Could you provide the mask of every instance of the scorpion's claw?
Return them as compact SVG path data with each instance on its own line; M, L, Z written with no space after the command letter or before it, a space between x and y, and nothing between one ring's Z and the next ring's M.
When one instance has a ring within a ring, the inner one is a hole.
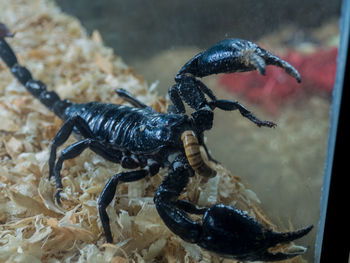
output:
M226 39L216 44L205 51L198 54L185 64L178 73L178 76L184 74L189 73L197 77L204 77L213 74L226 73L243 72L257 70L262 74L265 75L266 65L274 65L282 68L299 82L301 81L300 74L292 65L271 53L261 48L257 45L247 40L235 39Z
M283 68L286 72L288 74L295 78L299 84L301 81L301 77L298 71L289 63L275 55L268 51L257 46L256 53L266 61L264 62L268 65L274 65Z
M202 224L203 228L201 238L197 244L206 249L219 254L225 257L232 258L239 260L262 261L273 261L282 260L300 255L306 251L306 248L299 246L293 246L286 252L273 252L269 250L280 243L288 243L305 235L313 228L311 226L292 232L275 232L264 227L254 219L250 217L244 212L233 207L220 204L212 207L207 210L204 215Z

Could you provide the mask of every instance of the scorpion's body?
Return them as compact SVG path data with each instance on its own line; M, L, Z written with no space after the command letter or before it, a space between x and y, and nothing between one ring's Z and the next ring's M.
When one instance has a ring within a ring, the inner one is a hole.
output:
M168 167L175 157L185 152L181 138L181 134L185 131L193 129L191 120L186 115L176 114L165 114L154 111L151 107L139 108L122 105L101 103L99 102L90 102L81 104L73 104L67 107L64 112L64 121L77 115L87 123L94 139L109 152L114 154L103 156L107 159L116 163L121 163L124 168L134 169L137 168L145 168L150 169L151 165L156 172L151 172L151 176L158 171L160 167ZM78 129L74 128L74 132L79 135L81 133Z
M203 141L204 131L212 128L213 120L213 110L217 108L230 111L237 109L245 117L259 126L275 127L274 123L260 120L238 102L231 100L218 100L210 89L196 78L219 73L239 72L257 69L260 73L265 74L265 64L275 65L283 68L300 83L300 75L291 65L249 41L237 39L230 39L220 42L209 49L197 55L184 65L175 78L176 84L169 89L169 96L173 104L169 108L167 113L160 113L145 105L124 90L118 90L118 94L133 106L96 102L77 104L67 100L62 100L56 92L48 91L44 83L34 79L28 69L20 65L15 54L4 38L13 36L4 24L0 23L0 56L14 75L30 93L64 121L63 125L52 142L49 160L49 178L55 177L57 190L56 199L60 204L60 193L63 189L60 173L65 160L75 158L84 150L88 148L108 160L133 170L116 174L109 179L104 188L98 201L99 214L107 242L113 242L108 215L105 209L113 199L119 183L131 182L157 174L160 168L167 167L168 173L157 189L154 200L158 213L169 229L186 241L195 243L206 249L226 257L242 260L281 260L299 255L306 250L300 247L291 251L272 253L267 250L279 243L286 243L306 235L313 227L308 227L297 231L284 233L274 232L266 228L242 211L232 206L220 204L207 208L198 208L188 201L179 199L181 193L195 173L208 177L215 176L216 172L202 160L199 148L203 146L208 153ZM76 133L78 141L64 149L56 156L58 148L65 143L72 133ZM190 116L186 114L183 102L187 103L194 111ZM188 214L202 215L202 222L194 221ZM205 95L209 96L210 102L206 100Z
M191 124L187 116L176 114L164 114L156 112L150 108L138 108L121 105L100 103L98 102L91 102L84 104L74 104L66 109L65 114L68 118L78 114L89 126L96 139L110 146L114 149L123 152L129 152L136 155L154 155L158 153L164 148L175 147L176 143L180 141L180 136L183 131L190 128Z

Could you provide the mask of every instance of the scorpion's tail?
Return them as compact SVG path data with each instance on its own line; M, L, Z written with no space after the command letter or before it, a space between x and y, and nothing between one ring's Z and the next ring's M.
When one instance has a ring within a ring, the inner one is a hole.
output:
M64 119L65 114L64 113L66 108L72 104L69 100L61 100L57 93L53 91L48 91L45 84L43 82L33 79L31 74L29 70L19 64L16 56L12 49L6 41L4 37L13 37L14 35L10 33L5 24L0 23L0 56L12 73L21 83L27 90L29 92L49 109L62 119Z

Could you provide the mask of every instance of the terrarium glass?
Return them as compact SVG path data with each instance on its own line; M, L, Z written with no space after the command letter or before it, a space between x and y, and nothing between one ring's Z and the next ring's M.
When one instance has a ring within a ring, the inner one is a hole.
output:
M229 74L216 74L200 79L221 99L237 100L261 119L271 121L277 124L276 128L258 127L244 117L237 111L215 110L213 128L205 133L205 142L212 157L229 170L233 177L261 209L264 218L281 231L291 231L314 224L314 230L295 243L309 248L302 258L309 262L315 262L319 257L323 223L319 224L326 208L324 202L320 213L321 196L325 178L324 171L329 171L332 159L328 149L328 162L325 170L328 143L334 139L337 114L341 92L334 92L340 39L339 26L341 1L311 0L277 1L187 0L174 1L136 0L122 1L56 0L56 4L65 12L75 17L80 21L60 28L61 24L47 15L26 23L23 17L26 11L19 8L19 33L14 38L16 50L24 65L26 58L35 59L26 66L34 70L34 74L45 81L61 77L70 79L57 87L50 87L61 95L80 102L88 98L106 102L110 100L120 102L113 88L136 83L135 88L147 102L159 95L162 99L151 106L164 111L165 101L169 103L168 90L175 83L174 78L180 69L190 58L221 40L228 38L238 38L252 41L289 62L301 73L301 84L278 67L268 66L264 77L258 71ZM118 228L115 232L123 236L123 224L128 225L128 219L141 211L148 222L153 222L154 206L148 210L135 198L144 193L144 181L120 188L121 199L119 195L114 201L120 203L121 211L108 210ZM70 50L62 33L62 45L54 45L64 59L50 59L50 52L57 51L50 46L55 39L42 41L48 45L42 47L29 38L26 28L45 28L45 22L60 32L69 29L68 35L81 38L74 42ZM68 162L64 174L77 173L90 183L89 174L102 174L107 177L108 164L88 153L80 160ZM2 164L21 151L38 150L20 142L19 138L12 140L6 137L0 155ZM140 241L134 241L134 257L142 261L138 256L154 260L165 260L156 248L164 246L164 240L157 240L145 250L137 251L137 244L149 239L139 234ZM86 63L85 53L94 54L91 47L96 44L99 53L91 57L95 66L104 74L114 76L104 79L80 64L85 74L80 76L73 68L74 63ZM184 259L189 262L211 260L210 256L176 239L167 238L166 242L179 242L188 253ZM97 204L86 196L100 189L96 185L96 189L88 188L91 192L80 191L79 201L87 203L80 206L93 210ZM115 250L99 243L94 249L99 252L103 246L119 260L124 259L123 248L130 240L125 237L125 242L120 240L120 254L114 254ZM101 227L99 220L92 211L91 228L86 222L78 227L88 227L97 237ZM52 8L50 1L34 0L28 3L34 10L36 5L45 5L40 11ZM64 184L69 186L65 196L75 196L74 189L82 190L69 179ZM27 122L29 128L34 130L38 115L31 112ZM75 211L71 210L64 217L69 233ZM43 136L53 138L59 126L56 122ZM6 84L11 86L5 93L11 96L20 92L20 88ZM148 191L155 189L160 180L154 179L147 183ZM209 186L200 186L209 193L218 181L210 181ZM49 59L47 76L42 69L48 64L40 64L40 60ZM46 193L40 180L39 191L43 200ZM0 172L12 177L11 169L3 168ZM15 102L21 106L28 99L15 98ZM42 148L49 147L49 140L38 143ZM79 237L85 242L90 234L83 232ZM20 199L11 192L7 197L13 201ZM49 220L49 225L54 229L60 224ZM45 159L45 150L34 156ZM35 105L20 112L27 113L34 110ZM200 184L188 185L187 190L192 190ZM81 24L87 31L87 35L79 31ZM70 62L66 70L62 69L62 63ZM56 76L52 65L60 67ZM151 195L143 199L152 204ZM134 207L131 213L126 212L127 206ZM192 198L201 202L201 198L193 194ZM138 218L132 218L146 229ZM53 120L44 114L47 123ZM7 218L0 215L0 219L7 223ZM109 46L112 50L103 49L102 45ZM331 112L332 102L338 102ZM317 232L319 242L315 249ZM17 24L15 17L9 22ZM151 95L147 94L145 87L150 91ZM95 164L103 166L94 169ZM7 78L6 72L0 73Z
M121 56L136 72L144 77L150 85L155 85L160 94L166 95L169 87L174 84L174 77L183 64L194 55L224 38L241 38L253 41L284 58L298 69L303 80L300 85L281 70L268 66L265 77L256 72L227 75L213 75L202 79L219 98L236 99L261 118L277 122L276 129L259 128L245 119L237 112L215 111L214 128L207 133L207 144L214 158L224 165L236 176L240 177L257 195L265 212L276 224L285 229L295 229L312 223L316 228L300 242L310 248L306 255L307 261L312 262L314 258L314 247L320 212L320 201L330 119L330 109L332 102L332 93L335 77L339 35L340 1L248 1L100 1L82 5L77 1L57 1L64 10L77 16L89 30L98 29L107 45L113 47L115 53Z

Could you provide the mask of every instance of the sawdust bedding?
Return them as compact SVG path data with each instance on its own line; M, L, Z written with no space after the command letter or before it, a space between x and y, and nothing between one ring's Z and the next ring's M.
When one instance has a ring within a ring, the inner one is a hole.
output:
M51 141L62 122L31 96L26 91L13 77L3 63L0 63L0 242L0 262L181 262L223 262L220 258L192 244L186 243L167 229L159 217L153 204L153 193L166 173L166 169L161 170L159 174L152 178L118 186L116 197L107 210L111 220L112 232L115 240L115 244L106 244L97 208L97 199L104 185L112 175L123 170L120 166L106 161L90 151L86 151L78 157L65 162L62 172L64 189L62 206L58 206L54 201L55 188L53 183L48 181L48 158ZM149 88L143 79L135 74L119 57L114 55L112 49L105 47L98 32L88 35L77 20L61 12L52 1L38 0L27 1L13 0L1 0L0 20L16 33L14 38L8 40L14 49L21 63L30 69L35 77L46 83L49 89L53 89L63 98L68 98L75 102L98 101L117 103L124 103L115 93L115 88L123 88L135 95L138 99L160 111L165 111L167 107L167 100L158 96L154 86ZM207 183L196 177L192 179L188 187L181 197L202 206L209 206L221 202L237 206L270 227L275 228L259 208L259 198L243 184L239 177L231 175L224 167L216 165L218 175ZM71 144L75 138L70 138L66 145ZM300 256L292 262L301 262Z

